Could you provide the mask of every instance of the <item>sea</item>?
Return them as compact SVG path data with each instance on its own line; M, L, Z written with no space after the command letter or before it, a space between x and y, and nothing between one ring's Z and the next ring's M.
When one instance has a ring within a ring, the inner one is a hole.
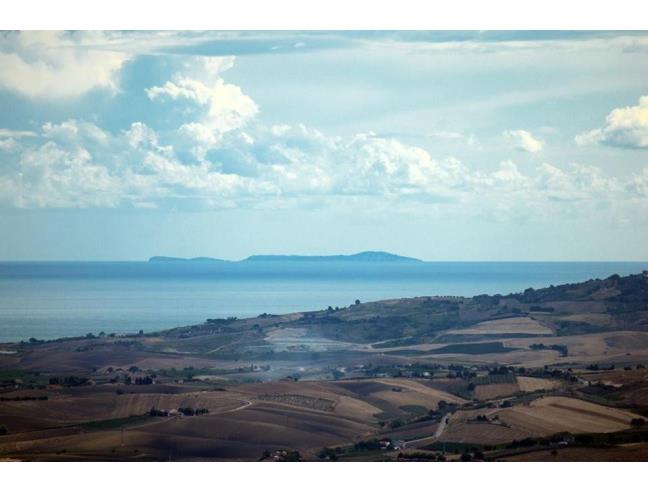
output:
M0 342L15 342L31 338L48 339L101 333L132 333L141 330L146 332L200 323L209 318L250 317L265 313L276 314L348 306L357 299L362 302L414 296L500 294L520 292L529 287L536 288L608 277L613 274L628 275L648 269L648 262L409 262L287 261L203 262L0 262Z

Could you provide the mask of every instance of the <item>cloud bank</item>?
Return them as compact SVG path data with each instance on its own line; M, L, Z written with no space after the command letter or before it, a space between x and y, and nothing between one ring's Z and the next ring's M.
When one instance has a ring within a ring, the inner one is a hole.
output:
M183 119L173 131L157 129L136 120L125 129L110 132L89 121L74 119L43 123L38 131L0 129L0 206L15 208L115 208L200 209L310 207L347 207L352 204L378 208L397 201L399 205L500 220L552 219L558 214L593 213L610 203L628 204L628 210L648 199L648 173L646 169L625 179L605 175L600 169L576 163L567 164L545 163L525 172L512 159L492 164L489 171L453 156L436 157L427 150L394 138L385 138L369 131L345 137L330 135L303 124L262 123L258 104L238 86L225 80L226 73L235 63L234 57L194 57L168 81L144 89L151 102L166 106L173 104L183 109ZM639 106L614 110L608 117L606 126L598 131L608 139L619 139L621 130L633 136L623 141L644 145L648 98L642 98ZM74 87L74 91L116 83L109 75L119 63L109 54L97 61L103 68ZM504 131L504 136L520 151L538 153L545 144L526 130ZM472 146L476 139L457 133L436 133L436 138L461 140ZM28 95L36 97L41 89L38 84L26 89ZM73 58L59 62L69 68L78 62ZM55 78L61 75L54 66L48 76ZM80 43L57 37L59 43ZM39 59L29 62L39 66Z

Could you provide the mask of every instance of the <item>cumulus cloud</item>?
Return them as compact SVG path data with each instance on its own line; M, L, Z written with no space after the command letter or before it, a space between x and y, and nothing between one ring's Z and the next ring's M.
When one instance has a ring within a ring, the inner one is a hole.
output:
M536 153L542 150L544 146L544 141L534 137L529 131L519 129L521 130L509 130L502 133L515 147L518 150L531 153Z
M452 156L437 158L424 148L368 132L346 137L333 136L302 124L264 124L256 118L259 110L255 102L238 87L223 80L223 73L233 65L233 58L195 59L170 81L146 91L151 100L168 99L196 108L175 131L159 131L138 120L121 130L109 132L91 122L76 119L44 123L38 132L1 129L0 202L5 206L24 208L144 207L173 208L285 207L314 202L331 205L362 199L364 203L385 204L392 200L425 206L461 207L461 212L507 219L557 213L551 204L576 204L573 208L584 211L585 205L616 198L645 195L648 172L620 182L603 174L598 168L574 164L565 167L546 163L534 170L525 170L507 159L488 172L481 166L469 165ZM519 129L506 134L533 151L541 144L529 133ZM438 137L465 141L465 137L449 134Z
M91 141L103 145L107 144L109 135L96 125L92 123L84 121L79 121L70 119L57 124L50 122L46 122L42 127L42 134L45 138L57 141L68 142L75 142L80 140Z
M0 185L0 189L12 187L11 200L16 207L34 207L80 208L93 207L114 207L120 204L120 184L117 178L111 175L105 166L94 164L90 154L83 148L68 150L62 148L54 142L48 142L40 146L26 150L20 157L20 166L16 174L0 177L4 186Z
M118 75L125 62L132 57L127 53L105 49L94 49L95 45L105 43L106 35L100 32L87 31L71 33L56 31L26 31L0 33L0 87L33 98L72 98L83 94L93 89L100 88L116 91L118 87Z
M614 109L607 115L605 124L603 127L584 132L576 136L575 140L578 145L601 144L620 147L633 148L648 148L648 96L644 96L639 99L639 104L635 106L628 106Z
M568 201L585 200L598 197L600 198L611 197L622 191L616 178L604 175L599 168L575 163L570 164L565 170L547 163L543 163L538 169L537 184L538 189L544 192L549 199L561 201Z
M167 81L163 86L156 86L146 89L146 93L151 100L167 97L171 99L187 99L204 108L204 112L199 120L185 123L178 130L195 143L193 150L197 157L203 158L209 150L217 145L225 133L241 128L258 113L258 106L250 97L244 94L240 87L225 82L221 76L222 72L228 70L234 63L234 57L223 57L221 58L200 58L187 67L189 74L183 73L176 74L173 81Z
M15 130L0 128L0 152L11 152L16 150L21 147L19 141L24 138L37 136L36 132L21 130Z
M5 139L0 138L0 151L2 151L6 152L11 151L17 148L18 147L18 143L15 139L11 138L3 138Z
M618 196L631 186L635 195L646 188L644 179L637 176L623 186L596 168L573 164L563 168L545 163L532 173L524 173L513 161L504 161L492 172L476 171L452 156L436 160L425 149L371 133L358 134L350 138L330 136L304 125L255 125L250 128L251 135L241 130L226 133L217 152L208 159L184 158L177 154L169 138L185 138L176 134L164 138L144 123L134 122L128 129L112 134L81 120L46 124L38 143L23 150L16 161L0 168L0 201L6 205L25 208L52 207L135 207L182 208L277 207L306 200L335 203L348 198L362 198L380 203L388 199L417 201L423 204L463 204L464 210L506 218L537 214L549 202L571 202L586 203ZM97 131L101 131L102 139L96 139Z
M645 167L643 170L631 178L630 182L628 183L627 188L636 196L642 199L648 198L648 167Z

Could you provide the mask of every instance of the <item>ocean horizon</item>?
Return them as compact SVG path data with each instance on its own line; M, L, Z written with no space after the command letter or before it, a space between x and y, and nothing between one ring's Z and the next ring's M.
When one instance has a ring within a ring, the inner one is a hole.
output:
M49 339L103 332L116 334L166 329L203 322L206 318L251 317L264 313L276 314L348 306L358 299L363 302L406 297L445 295L468 296L519 292L529 287L537 288L598 278L636 273L648 268L648 262L404 262L285 261L226 262L66 261L28 261L0 262L0 342L16 342L30 338Z

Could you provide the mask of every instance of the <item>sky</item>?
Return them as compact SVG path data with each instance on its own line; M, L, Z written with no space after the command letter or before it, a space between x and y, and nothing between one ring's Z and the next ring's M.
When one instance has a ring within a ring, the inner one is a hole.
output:
M154 255L239 259L254 254L342 254L368 250L383 250L433 261L511 261L648 260L648 32L476 32L350 32L233 32L28 32L0 32L0 260L142 260Z

